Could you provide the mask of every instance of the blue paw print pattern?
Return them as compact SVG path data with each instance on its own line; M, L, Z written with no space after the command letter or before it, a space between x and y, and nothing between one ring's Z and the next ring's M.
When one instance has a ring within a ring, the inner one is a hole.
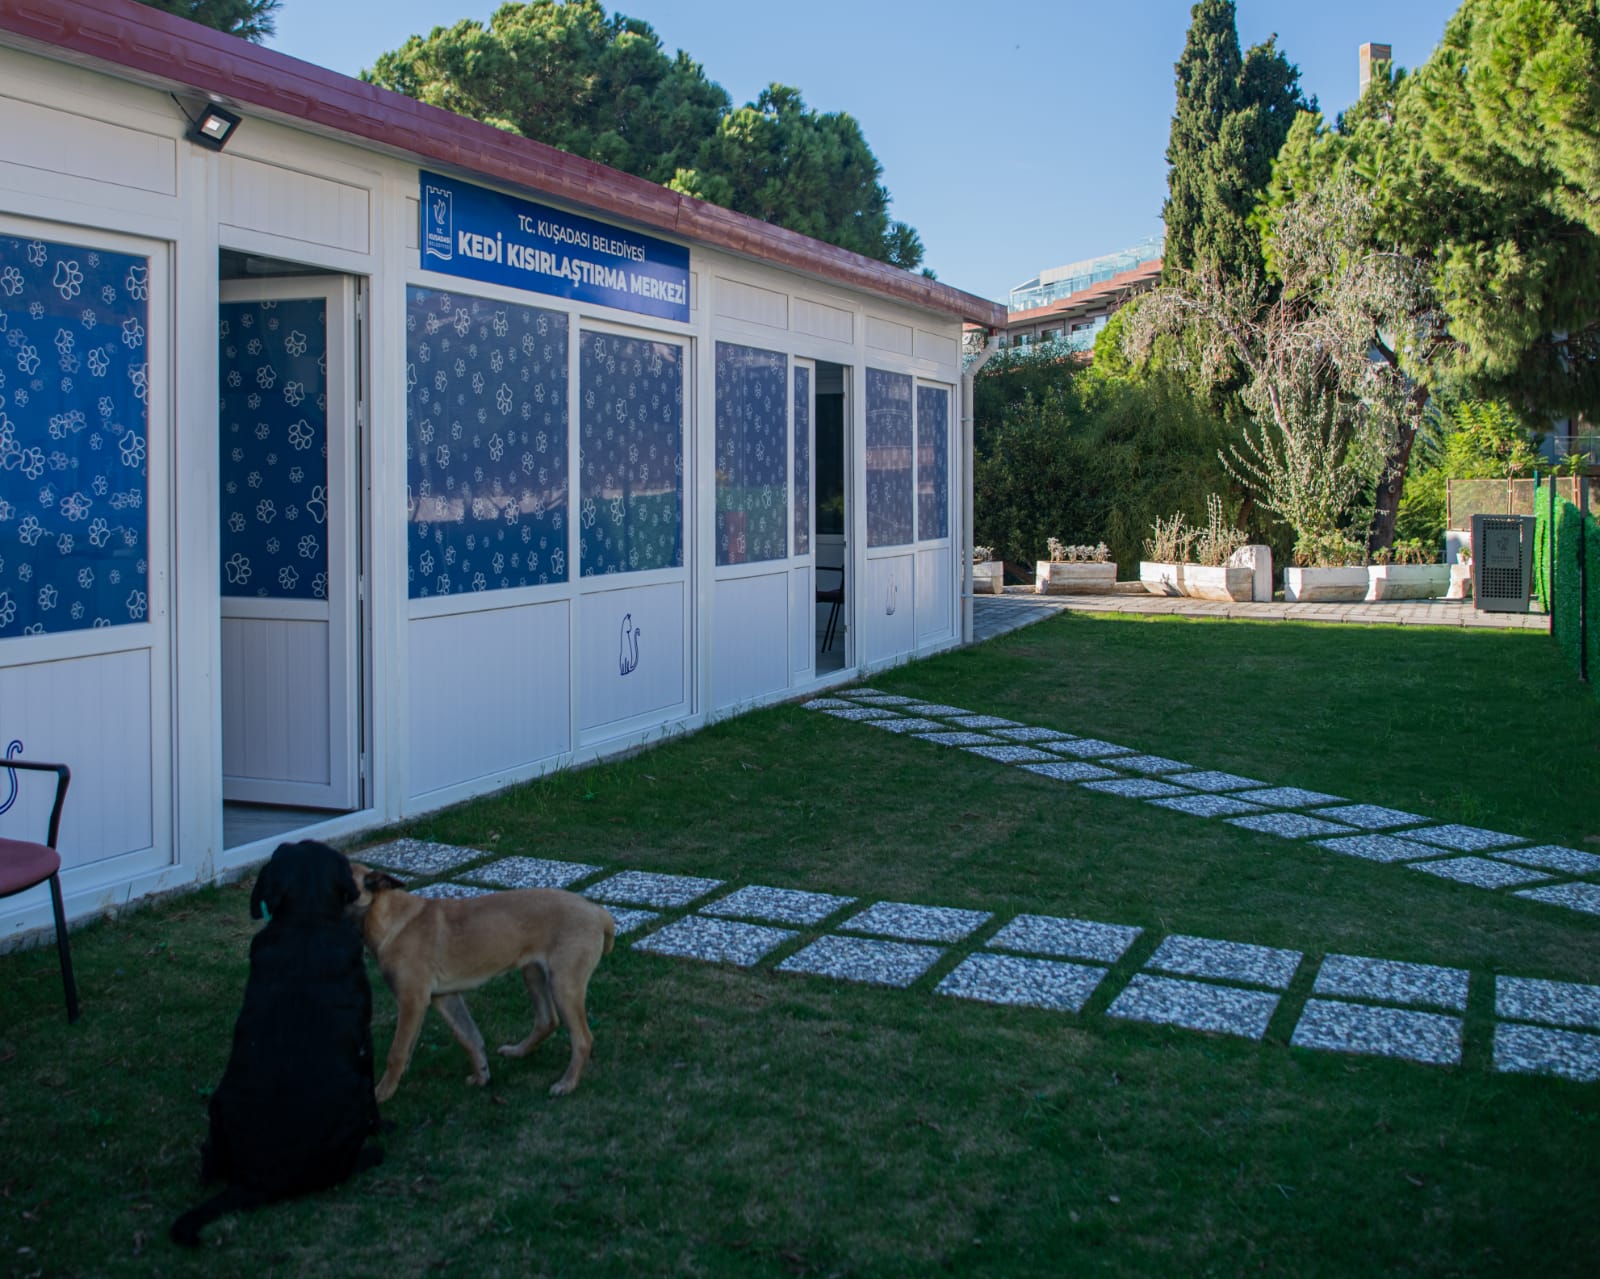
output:
M580 500L579 519L580 575L584 576L682 567L684 348L679 344L584 330L579 337L580 390Z
M811 370L807 367L796 367L794 371L794 464L793 469L794 553L800 555L809 554L810 507Z
M917 532L919 540L941 539L948 536L948 471L949 391L940 387L917 386L917 491L918 495Z
M51 633L143 622L148 618L148 516L147 512L149 261L144 257L49 241L0 236L0 637Z
M717 564L722 565L783 559L787 554L787 359L782 353L720 342L715 345Z
M219 324L221 532L221 591L223 595L288 599L327 598L327 479L326 308L322 298L222 303Z
M413 287L407 292L407 439L409 596L419 598L568 582L569 491L568 320L562 313L456 293Z
M913 378L868 367L866 374L867 438L865 459L868 545L874 547L909 545L913 540Z

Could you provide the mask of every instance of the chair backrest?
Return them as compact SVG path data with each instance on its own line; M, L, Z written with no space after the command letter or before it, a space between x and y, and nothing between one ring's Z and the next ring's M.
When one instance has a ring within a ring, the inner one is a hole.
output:
M21 769L26 771L53 772L57 778L54 800L48 825L47 846L56 849L62 811L71 776L70 769L64 764L35 761L12 757L0 760L0 769L10 770ZM11 771L10 778L13 801L15 797L17 783L15 773Z

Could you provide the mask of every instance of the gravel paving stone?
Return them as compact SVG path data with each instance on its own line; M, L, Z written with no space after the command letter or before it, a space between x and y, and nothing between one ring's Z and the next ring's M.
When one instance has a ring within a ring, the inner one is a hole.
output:
M1291 812L1275 812L1260 815L1226 819L1231 824L1247 829L1273 834L1292 839L1304 839L1316 836L1329 836L1349 832L1351 828L1340 824Z
M1115 779L1082 783L1085 789L1132 798L1152 799L1162 797L1180 796L1188 793L1180 786L1150 778Z
M1182 935L1166 937L1144 967L1150 969L1226 981L1234 981L1283 989L1287 988L1301 960L1300 951Z
M1182 784L1188 789L1206 792L1229 792L1264 787L1262 782L1215 770L1202 770L1183 775Z
M1049 761L1055 758L1047 752L1019 744L978 746L966 748L969 752L1001 763L1014 764L1043 761Z
M1529 842L1519 837L1458 824L1448 824L1424 829L1406 831L1406 838L1432 845L1464 852L1475 852Z
M1552 877L1542 872L1513 866L1486 858L1463 856L1416 863L1410 869L1484 888L1494 889L1548 880Z
M1400 1004L1434 1006L1462 1011L1466 1009L1469 978L1468 970L1350 955L1330 954L1324 958L1313 987L1314 994L1341 996Z
M1377 805L1358 804L1317 809L1311 815L1336 821L1365 830L1382 830L1411 825L1423 825L1432 819Z
M463 881L505 888L564 888L602 870L600 866L581 863L518 856L501 859L465 873L460 877Z
M404 871L419 875L436 875L445 873L463 864L490 855L483 850L412 839L400 839L353 853L350 858L363 864L380 866L388 870Z
M1436 855L1439 851L1395 837L1379 835L1361 835L1315 841L1318 846L1343 854L1360 857L1368 860L1387 863L1410 861Z
M1565 907L1589 914L1600 915L1600 885L1581 883L1568 883L1518 891L1514 895Z
M1117 767L1144 774L1156 775L1192 771L1192 765L1154 755L1141 754L1121 757L1117 762Z
M810 973L839 979L901 988L910 986L944 954L941 947L849 937L824 936L776 965L776 971Z
M1010 921L987 943L991 948L1099 961L1108 964L1117 962L1143 931L1141 927L1101 923L1082 919L1023 914Z
M970 746L990 744L996 744L994 739L981 733L953 730L949 731L913 734L919 739L941 745L954 746Z
M824 710L824 714L850 721L863 722L893 718L894 712L881 708L869 706Z
M1022 726L1015 721L991 715L975 714L968 714L951 717L950 722L966 729L980 729L1017 728Z
M681 907L722 886L722 880L635 871L628 871L616 874L583 890L584 895L600 901L659 907Z
M1553 1075L1580 1082L1592 1082L1600 1078L1600 1036L1577 1032L1514 1024L1497 1024L1494 1037L1494 1065L1496 1070L1506 1072Z
M1116 773L1112 770L1086 763L1058 762L1021 765L1025 770L1057 780L1073 782L1116 777Z
M1210 817L1228 816L1263 812L1262 808L1229 795L1202 794L1183 794L1177 797L1149 800L1151 804L1194 815Z
M1308 808L1313 806L1340 802L1339 797L1296 787L1285 786L1254 790L1235 791L1236 797L1264 807L1275 808ZM1187 784L1191 784L1188 779L1182 779Z
M869 933L917 941L937 941L952 942L962 940L993 917L990 912L927 906L894 902L878 902L841 923L838 928L855 933Z
M701 908L700 914L752 918L801 925L813 925L855 901L853 897L761 886L746 886Z
M494 890L479 886L440 881L429 884L414 891L414 896L433 899L462 899L491 894Z
M659 918L660 914L654 911L607 906L615 924L615 936L620 937L628 934Z
M1290 1040L1294 1047L1400 1058L1436 1065L1456 1065L1461 1061L1462 1020L1442 1014L1314 999L1309 999Z
M813 710L846 709L856 706L854 702L848 701L835 697L820 697L808 701L802 704L802 709Z
M1225 987L1138 973L1106 1011L1110 1017L1180 1026L1188 1029L1226 1033L1257 1040L1262 1039L1281 996L1274 993Z
M843 695L857 701L882 706L901 706L913 704L919 700L914 698L871 689L852 689L844 691Z
M938 993L987 1003L1029 1006L1078 1013L1106 975L1106 969L1070 963L980 953L969 956L934 987Z
M1090 738L1076 738L1069 740L1055 740L1044 743L1051 751L1080 758L1094 758L1131 755L1136 754L1132 749L1101 740Z
M792 931L768 926L708 918L698 915L679 919L633 943L634 949L672 956L747 967L752 966L771 951L799 934Z
M906 733L919 734L942 731L944 727L940 722L922 717L901 717L866 721L870 726L898 733Z
M921 702L912 702L901 707L903 713L942 718L965 715L971 713L964 708L941 704Z
M1531 848L1508 850L1492 854L1497 859L1579 875L1600 875L1600 856L1556 845L1543 845Z
M1066 741L1075 739L1075 735L1048 728L1031 726L995 730L993 735L1010 741L1027 742Z
M1600 986L1525 978L1498 976L1495 987L1495 1016L1508 1020L1540 1022L1552 1025L1600 1030Z

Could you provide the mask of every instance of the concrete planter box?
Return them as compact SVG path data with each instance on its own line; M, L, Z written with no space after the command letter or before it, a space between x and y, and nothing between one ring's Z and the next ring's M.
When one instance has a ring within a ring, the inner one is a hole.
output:
M1283 572L1285 602L1357 602L1366 600L1369 584L1367 566L1285 568Z
M1004 582L1004 561L991 560L973 564L972 569L973 592L983 594L1002 594Z
M1165 596L1176 596L1184 594L1182 584L1185 570L1191 566L1176 563L1140 561L1140 581L1150 594Z
M1109 562L1070 562L1036 561L1035 594L1111 594L1116 580L1116 564Z
M1402 565L1368 565L1369 588L1366 598L1373 601L1382 600L1430 599L1444 597L1450 587L1452 566L1446 564Z
M1193 598L1221 601L1249 601L1253 599L1255 584L1255 569L1251 566L1206 566L1187 564L1182 566L1181 585L1183 594Z

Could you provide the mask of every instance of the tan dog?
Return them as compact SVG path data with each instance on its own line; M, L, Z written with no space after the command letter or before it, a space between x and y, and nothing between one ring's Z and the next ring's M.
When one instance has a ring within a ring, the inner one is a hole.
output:
M522 889L462 899L427 899L409 894L395 877L353 862L350 867L361 893L353 908L361 919L364 938L398 1003L398 1024L375 1095L379 1103L390 1099L409 1063L429 1002L446 1022L472 1062L468 1085L485 1085L490 1078L484 1041L461 995L512 968L520 969L534 1009L534 1028L522 1042L500 1046L500 1055L524 1057L565 1021L572 1049L566 1072L549 1090L552 1096L574 1091L594 1044L584 1007L588 983L602 956L613 948L615 924L608 910L576 894L556 889Z

